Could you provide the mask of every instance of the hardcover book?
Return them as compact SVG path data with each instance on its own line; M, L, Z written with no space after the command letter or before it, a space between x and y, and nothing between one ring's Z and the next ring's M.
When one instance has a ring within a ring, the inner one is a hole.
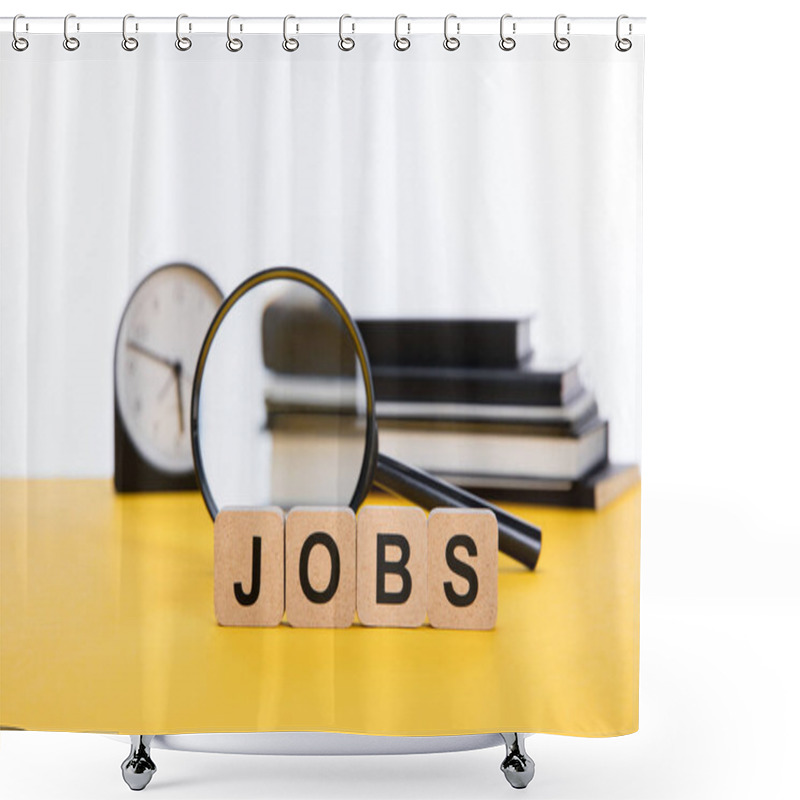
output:
M516 319L362 319L357 321L372 366L435 367L514 367L532 357L531 332L532 317Z
M514 368L417 367L375 366L372 371L376 397L378 401L536 406L562 406L574 400L583 390L579 379L577 363L548 365L536 363Z
M480 496L502 503L517 503L600 510L639 482L640 470L636 464L613 464L607 462L575 481L538 479L519 476L471 475L452 473L438 475L444 479Z

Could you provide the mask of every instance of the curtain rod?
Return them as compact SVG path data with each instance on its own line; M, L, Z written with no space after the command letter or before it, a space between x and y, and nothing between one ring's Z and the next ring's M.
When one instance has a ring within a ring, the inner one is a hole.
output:
M559 25L570 25L570 35L594 34L614 35L617 29L617 17L572 17L560 15ZM233 28L236 32L248 34L281 34L284 29L284 17L243 17L236 17ZM515 35L554 34L554 17L507 17L506 30ZM500 17L454 17L450 21L451 28L459 35L498 34ZM82 33L120 33L122 29L122 17L84 17L76 16L69 19L70 29ZM393 17L366 17L346 15L345 26L346 33L394 33L396 21ZM339 17L314 17L298 16L291 19L291 29L294 33L309 34L336 34L340 29ZM64 33L64 17L33 17L21 16L17 23L17 34L41 34ZM173 17L131 17L127 22L128 32L153 33L175 32L177 20ZM193 34L226 33L228 22L227 17L198 17L189 15L180 20L183 29ZM444 17L404 17L400 21L403 34L442 34ZM623 21L623 35L643 34L646 20L642 17L626 17ZM13 17L2 17L0 21L0 32L12 33Z

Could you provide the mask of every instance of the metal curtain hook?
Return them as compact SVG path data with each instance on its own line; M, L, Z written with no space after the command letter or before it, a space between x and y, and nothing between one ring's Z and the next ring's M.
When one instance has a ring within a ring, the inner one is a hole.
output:
M293 15L288 15L284 18L283 25L283 37L282 48L288 52L295 52L299 47L299 42L297 38L292 38L288 37L288 21L296 19ZM296 30L299 30L299 26L297 26Z
M407 37L410 32L410 23L407 22L407 36L403 37L399 36L399 23L401 19L408 19L406 15L400 14L395 18L394 33L395 38L394 47L399 51L404 51L409 49L411 45L411 40Z
M189 50L192 46L192 41L189 37L181 35L180 24L182 19L188 19L188 14L179 14L176 19L176 40L175 45L178 50L183 51ZM188 29L191 30L191 24Z
M121 45L123 49L129 52L135 51L140 46L137 38L129 36L127 32L127 24L129 19L134 19L134 15L130 14L126 14L123 18L122 23L122 40Z
M615 46L618 51L622 52L626 52L630 50L632 46L632 41L628 38L622 38L620 33L622 20L630 18L626 15L620 15L616 21L616 39ZM632 34L632 26L629 22L628 29L628 34Z
M75 19L77 15L70 13L65 16L64 21L64 37L63 46L67 51L76 51L80 45L80 41L75 37L69 35L68 24L70 19Z
M559 35L559 21L562 19L567 19L566 15L560 14L555 17L554 24L554 41L553 45L556 50L563 52L569 49L571 43L568 38ZM566 30L566 34L569 35L570 31L570 23L567 21Z
M240 18L236 15L228 16L226 32L227 36L226 48L231 52L237 52L241 50L243 46L242 40L238 38L232 37L231 30L231 25L232 21ZM240 25L240 31L242 29Z
M29 44L27 39L18 35L17 28L18 20L25 19L24 15L18 14L13 18L12 29L12 46L15 51L22 52L28 48Z
M516 45L516 40L510 36L505 36L505 21L512 18L512 14L503 14L500 19L500 39L499 46L502 50L507 51L513 50ZM515 33L515 24L513 27Z
M353 38L349 37L344 37L343 32L343 24L345 19L352 19L351 15L345 14L339 18L339 39L338 46L343 51L351 51L355 46L355 42ZM355 22L351 23L353 34L355 31Z
M446 50L451 51L457 50L460 46L460 40L455 36L449 36L449 21L452 19L457 19L456 14L448 14L444 19L444 38L443 45ZM460 32L460 23L457 23L457 33Z

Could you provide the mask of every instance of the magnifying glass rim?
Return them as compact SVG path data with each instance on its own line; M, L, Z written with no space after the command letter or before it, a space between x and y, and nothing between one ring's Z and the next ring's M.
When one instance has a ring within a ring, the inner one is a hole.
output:
M237 286L220 306L206 334L197 362L192 391L190 427L194 469L197 482L207 509L212 519L216 519L219 510L213 497L206 477L200 448L198 419L200 387L208 355L216 334L224 319L239 299L250 290L268 281L279 279L293 280L305 284L320 293L331 303L345 323L357 353L367 394L365 451L359 476L349 507L355 512L366 497L372 483L378 454L377 427L374 404L374 390L370 366L364 343L358 328L339 298L327 284L307 271L293 267L274 267L255 273Z

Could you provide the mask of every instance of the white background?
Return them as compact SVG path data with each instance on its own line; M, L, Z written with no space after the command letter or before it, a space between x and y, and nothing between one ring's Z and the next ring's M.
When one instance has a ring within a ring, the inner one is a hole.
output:
M112 351L119 320L135 285L157 265L183 260L207 271L225 295L257 269L282 264L304 267L331 286L354 316L536 316L533 333L537 364L580 362L580 371L610 428L609 454L613 462L639 462L639 285L641 146L641 87L644 51L641 42L626 54L614 50L612 25L601 35L573 37L575 47L564 55L552 48L552 20L537 36L522 35L513 54L499 50L496 17L488 35L468 37L457 54L444 52L440 17L422 36L416 20L410 52L395 52L389 31L367 36L360 21L353 54L336 48L335 18L314 37L303 19L299 55L284 53L276 35L246 35L241 55L226 52L219 16L215 35L202 35L196 19L189 53L175 49L174 20L166 17L161 33L140 32L141 47L134 55L122 51L118 16L108 34L89 33L91 21L80 22L83 45L75 54L64 52L60 18L51 19L47 36L32 21L30 53L0 47L2 82L2 214L1 369L0 475L107 477L113 465ZM151 349L171 348L157 337L147 341Z
M633 736L599 741L537 735L529 744L538 772L527 793L538 798L791 798L798 796L798 753L800 593L796 576L800 553L800 528L794 502L800 483L795 350L800 338L796 308L800 285L796 232L799 208L796 33L800 30L800 9L789 3L644 3L623 7L573 0L569 7L503 5L487 0L446 5L438 0L401 8L384 2L350 1L347 8L303 0L285 8L240 0L236 8L195 0L191 7L141 0L135 7L85 0L80 8L46 1L18 10L29 15L108 15L241 14L352 15L438 14L614 16L621 13L648 16L645 79L645 236L644 281L641 731ZM325 758L230 757L155 752L159 770L147 792L160 797L509 797L511 792L499 772L500 750L442 756ZM0 736L0 788L4 798L128 796L117 768L128 748L98 736L3 732Z

